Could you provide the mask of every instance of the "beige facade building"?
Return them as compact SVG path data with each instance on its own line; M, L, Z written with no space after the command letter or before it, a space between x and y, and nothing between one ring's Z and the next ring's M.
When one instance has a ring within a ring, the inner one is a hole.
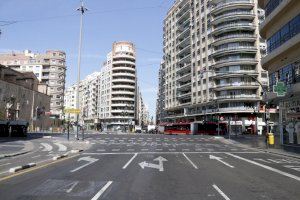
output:
M107 59L104 63L101 69L100 86L99 93L100 91L99 97L98 112L100 120L104 128L110 130L118 130L135 125L136 117L136 89L137 85L136 74L136 65L135 48L133 44L129 42L116 42L113 44L112 51L107 55Z
M46 115L50 110L50 96L44 93L45 91L45 85L40 83L33 73L22 73L8 68L4 66L0 65L0 120L24 120L29 122L31 128L33 128L36 130L43 129L47 130L49 128L50 124L49 116Z
M26 51L22 52L0 53L0 64L21 72L33 72L40 81L40 82L49 85L48 89L47 94L51 96L50 110L52 117L58 118L62 117L64 100L65 79L66 75L66 54L62 51L50 50L43 54L37 53L33 53L27 49Z
M163 120L168 121L217 121L219 117L225 122L230 124L232 133L241 133L247 131L254 133L261 133L264 125L263 118L264 112L260 110L262 86L267 88L268 82L268 74L261 68L260 60L266 49L266 45L259 35L259 24L264 18L264 11L258 8L257 0L181 0L177 0L168 12L164 22L164 78L165 84L164 88L165 108L167 115Z
M281 138L281 143L288 146L293 145L300 146L300 33L300 1L296 0L260 0L259 5L264 8L266 13L265 20L260 26L260 35L267 40L267 56L263 58L261 62L264 69L269 72L270 84L270 89L273 94L269 96L269 100L277 103L279 107L280 113L279 129L273 131L277 134L280 133ZM285 87L278 87L279 83ZM278 95L274 95L277 91Z

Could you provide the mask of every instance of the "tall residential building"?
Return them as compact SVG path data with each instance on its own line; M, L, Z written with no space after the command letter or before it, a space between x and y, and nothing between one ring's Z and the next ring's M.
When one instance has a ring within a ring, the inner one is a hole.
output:
M0 53L0 64L18 71L23 72L33 72L41 83L45 83L49 86L47 94L51 96L50 112L52 116L57 118L61 117L63 112L64 96L65 83L66 69L66 56L65 52L61 51L51 50L45 51L47 52L43 54L37 53L33 53L27 49L26 51L22 52Z
M269 76L270 90L274 91L273 95L269 95L269 101L275 102L279 105L280 117L279 122L280 126L279 130L274 130L275 132L280 133L281 143L286 146L285 149L296 145L299 149L300 141L300 1L296 0L260 0L259 3L262 8L264 8L266 13L265 20L260 27L260 35L267 40L267 56L262 59L262 67L269 72ZM276 91L279 95L274 95Z
M164 62L161 62L159 70L158 79L158 89L156 105L156 124L158 124L164 119L165 115L165 66Z
M134 124L136 118L135 114L136 87L136 67L135 48L133 44L129 42L114 42L112 50L107 56L107 60L105 61L101 70L100 84L101 86L99 90L99 100L98 109L99 117L105 129L122 129L129 126Z
M79 103L81 112L79 116L79 121L82 125L84 123L87 129L96 129L99 123L97 110L98 110L99 87L100 81L100 72L94 72L86 77L80 81L79 92ZM65 97L64 104L65 109L76 109L77 101L76 97L77 89L77 84L74 84L66 89L65 93ZM66 114L65 117L73 122L77 120L77 114Z
M164 71L165 75L164 80L165 108L167 115L163 120L168 121L191 121L214 120L221 119L231 124L231 132L241 133L247 130L254 134L257 130L261 134L263 127L263 114L260 109L262 86L267 88L268 80L268 75L262 68L260 62L261 57L265 52L266 45L260 37L258 25L264 18L264 11L258 8L257 0L177 0L169 10L164 21Z

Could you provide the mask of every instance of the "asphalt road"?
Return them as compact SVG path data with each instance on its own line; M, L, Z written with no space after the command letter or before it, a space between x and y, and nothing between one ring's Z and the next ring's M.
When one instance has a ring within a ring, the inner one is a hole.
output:
M0 199L88 199L133 200L137 199L154 200L195 200L204 199L247 200L260 199L264 200L283 199L298 200L300 196L300 160L260 152L238 147L227 142L222 139L205 136L178 136L156 135L91 135L87 139L91 147L77 155L59 161L35 168L0 179Z

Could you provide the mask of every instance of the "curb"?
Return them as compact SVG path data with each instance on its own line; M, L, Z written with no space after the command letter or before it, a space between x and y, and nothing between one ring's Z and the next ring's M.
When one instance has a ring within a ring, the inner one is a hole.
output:
M13 173L26 169L36 166L36 163L28 163L28 164L21 166L14 167L9 169L9 172L12 173Z
M79 149L75 150L71 150L70 153L78 153L84 151L82 149L78 150Z
M62 154L64 155L55 156L54 155L53 160L57 160L68 156L68 154Z
M21 152L12 154L0 155L0 159L11 157L13 157L26 154L30 152L31 151L23 151L25 152Z

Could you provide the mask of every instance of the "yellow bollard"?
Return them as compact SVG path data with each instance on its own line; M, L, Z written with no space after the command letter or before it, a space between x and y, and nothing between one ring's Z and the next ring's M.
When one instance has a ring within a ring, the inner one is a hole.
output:
M269 145L274 145L274 137L273 133L268 133L268 141Z

